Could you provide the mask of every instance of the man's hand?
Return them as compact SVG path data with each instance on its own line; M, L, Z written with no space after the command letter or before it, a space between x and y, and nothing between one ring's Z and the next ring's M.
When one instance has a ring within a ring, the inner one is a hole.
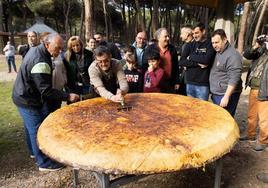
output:
M179 90L180 85L179 84L175 84L174 88L175 90Z
M198 64L202 69L207 67L209 65L199 64L198 62Z
M221 99L220 106L222 107L226 107L228 105L229 101L229 97L228 97L224 95L225 96Z
M117 90L116 95L122 95L122 90L118 89Z
M262 46L257 42L256 42L254 46L253 45L252 49L256 49Z
M74 93L70 93L68 99L68 101L72 103L75 102L79 101L79 95L78 95Z
M122 90L118 89L117 88L117 92L115 96L114 94L111 98L111 101L116 102L117 102L117 103L122 101L123 100L124 100L122 93Z
M120 94L115 94L117 95L113 95L111 98L111 101L119 103L123 100L123 96Z

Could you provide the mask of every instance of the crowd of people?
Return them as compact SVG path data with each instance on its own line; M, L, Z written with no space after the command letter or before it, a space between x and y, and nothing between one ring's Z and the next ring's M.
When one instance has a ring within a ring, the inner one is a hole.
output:
M31 157L35 157L40 171L52 171L60 169L64 166L51 160L40 151L36 142L36 136L38 128L41 123L48 114L61 107L62 101L67 101L67 104L94 97L103 97L114 102L121 102L127 93L146 92L161 92L185 95L207 101L211 98L212 102L226 109L234 117L242 88L242 82L241 78L243 61L241 56L229 42L224 29L216 29L209 38L204 24L199 23L194 26L188 25L183 26L180 31L180 37L183 45L178 54L175 47L170 42L170 37L167 28L160 28L155 32L153 40L149 43L146 32L142 31L137 33L134 43L123 48L123 56L115 44L106 41L102 33L96 33L93 38L88 38L85 46L79 36L71 36L67 42L67 49L64 51L64 42L60 35L53 33L45 33L38 41L38 34L33 31L28 33L28 45L19 45L18 50L22 56L23 60L15 82L12 97L23 119L27 142ZM248 127L246 135L240 137L240 141L257 141L253 149L257 151L264 151L268 146L268 92L267 37L262 36L262 40L258 39L254 46L244 51L243 56L248 59L253 60L249 70L246 85L250 87L248 118ZM10 45L4 49L9 63L9 71L11 71L11 63L16 71L11 57L15 55L5 49L11 50ZM258 137L256 129L258 125L260 129Z

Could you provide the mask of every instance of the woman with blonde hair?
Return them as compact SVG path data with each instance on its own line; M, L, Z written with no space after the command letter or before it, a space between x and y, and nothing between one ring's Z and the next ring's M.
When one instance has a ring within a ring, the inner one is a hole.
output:
M84 97L90 93L91 91L90 83L90 79L88 73L88 67L89 67L93 60L93 53L90 51L84 48L83 43L79 36L74 36L70 37L67 43L67 50L64 56L65 62L65 64L67 68L68 81L67 85L68 87L71 91L76 93L83 97Z

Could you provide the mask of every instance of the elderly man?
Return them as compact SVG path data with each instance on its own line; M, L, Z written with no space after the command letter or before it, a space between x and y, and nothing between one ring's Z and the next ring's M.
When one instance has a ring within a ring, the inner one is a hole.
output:
M230 44L227 40L226 34L223 29L217 29L212 34L212 43L213 47L217 53L216 54L215 59L213 65L211 69L209 80L210 86L210 90L212 94L211 96L213 103L214 103L224 108L234 117L239 98L242 90L242 82L241 78L242 70L242 57Z
M180 38L183 43L182 47L181 48L180 55L182 55L184 53L186 45L193 41L193 38L192 27L188 25L184 26L183 26L180 31ZM186 88L186 67L182 66L179 66L178 76L179 82L181 84L177 84L175 89L176 89L178 94L187 95Z
M24 57L30 48L30 47L37 46L39 43L39 41L37 33L34 31L29 31L27 34L27 36L28 44L23 45L19 45L18 47L18 51L21 56L22 54L22 57Z
M42 122L48 114L48 111L46 103L47 100L63 100L73 102L79 100L79 96L75 94L70 93L66 93L52 88L52 64L51 57L57 57L63 48L63 39L57 34L51 34L46 37L46 40L35 48L30 48L23 60L14 85L12 96L13 101L17 107L20 114L24 122L25 128L30 139L30 146L35 157L38 166L40 171L53 171L61 169L63 166L57 162L53 161L43 154L39 149L36 141L38 128Z
M110 100L114 102L120 102L123 100L123 96L127 93L129 88L128 85L125 75L123 71L122 66L119 61L116 60L111 58L111 53L107 47L103 46L99 46L94 50L95 54L95 59L88 69L90 78L90 83L93 85L95 93L100 96L106 99Z
M187 43L192 42L193 40L193 31L191 26L190 25L186 25L182 27L180 31L180 38L181 40L184 44L182 46L181 52L182 54Z
M102 33L98 32L99 33L94 34L94 38L96 39L97 46L101 46L99 45L105 46L109 49L112 56L112 58L114 58L120 60L122 59L120 51L116 45L114 43L105 41L104 37Z
M157 43L151 45L146 48L145 51L144 56L145 56L144 60L144 64L148 65L146 55L149 52L153 50L157 50L160 54L160 68L164 69L164 79L163 83L161 87L161 92L170 93L174 93L175 91L175 85L178 84L177 74L178 68L178 57L177 52L174 46L169 43L169 34L166 28L160 28L155 32L155 36L157 40Z
M143 31L138 33L135 39L135 42L131 45L136 48L135 52L137 59L137 68L140 69L144 70L144 73L146 69L146 65L143 64L143 57L146 46L147 37L146 32Z
M194 28L193 33L194 41L190 42L189 44L185 46L185 52L183 53L179 62L179 66L186 66L186 88L187 96L198 98L204 100L208 100L209 96L209 75L211 66L214 60L215 55L215 51L213 48L210 40L206 38L206 32L204 24L198 23Z

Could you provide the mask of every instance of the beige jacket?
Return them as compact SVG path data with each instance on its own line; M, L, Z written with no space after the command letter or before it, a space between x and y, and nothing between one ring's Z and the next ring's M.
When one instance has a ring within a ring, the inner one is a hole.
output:
M129 88L128 85L126 78L121 65L118 60L114 59L112 59L111 62L111 67L109 71L107 72L102 71L98 66L96 62L97 61L93 61L88 70L90 78L90 82L92 86L93 85L96 92L102 97L106 99L112 99L110 98L114 95L112 93L105 88L101 78L102 78L102 75L115 74L116 76L119 87L119 88L123 93L127 93Z

